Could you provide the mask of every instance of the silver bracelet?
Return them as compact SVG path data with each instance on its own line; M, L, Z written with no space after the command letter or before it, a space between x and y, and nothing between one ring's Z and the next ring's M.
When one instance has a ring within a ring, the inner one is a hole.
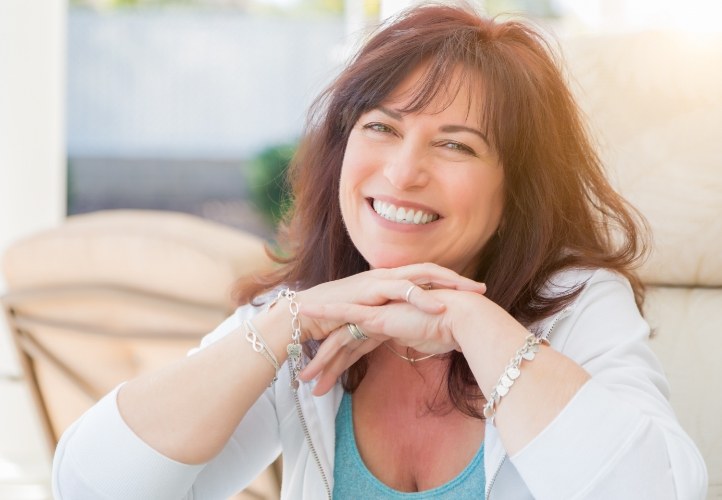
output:
M272 365L275 371L275 374L271 384L277 381L277 374L280 369L278 361L273 352L272 352L259 332L250 320L246 320L243 322L246 332L245 338L251 344L254 351L263 355Z
M291 337L291 342L287 346L290 376L290 385L293 390L297 390L299 386L298 376L301 370L301 361L302 347L300 343L301 333L301 325L299 315L299 303L295 300L296 296L296 292L286 288L280 290L276 298L267 306L267 311L271 308L282 298L286 298L289 302L289 310L292 316L291 325L292 330Z
M520 366L523 360L532 361L535 357L540 348L540 344L544 343L549 346L549 342L545 339L541 339L530 333L526 338L523 346L513 356L493 389L491 394L483 410L484 417L488 419L493 425L495 415L501 398L507 395L510 389L516 380L520 375Z

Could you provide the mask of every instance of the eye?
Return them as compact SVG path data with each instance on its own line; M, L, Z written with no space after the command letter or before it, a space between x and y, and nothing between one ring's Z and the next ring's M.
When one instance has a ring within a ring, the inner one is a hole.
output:
M364 129L386 134L387 133L395 133L394 129L382 123L378 122L371 122L363 126Z
M471 148L463 143L452 141L445 141L439 144L443 148L448 149L448 150L470 155L477 156L476 152Z

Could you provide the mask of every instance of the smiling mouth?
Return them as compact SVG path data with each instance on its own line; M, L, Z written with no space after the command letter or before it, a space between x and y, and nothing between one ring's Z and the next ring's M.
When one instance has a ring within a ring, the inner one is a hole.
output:
M373 199L371 204L375 212L382 217L390 221L405 224L410 224L421 225L430 223L439 219L439 214L401 206L397 206L393 204L375 199Z

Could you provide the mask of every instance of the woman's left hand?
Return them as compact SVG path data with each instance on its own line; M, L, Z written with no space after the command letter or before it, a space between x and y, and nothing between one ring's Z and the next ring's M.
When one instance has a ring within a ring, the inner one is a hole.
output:
M367 306L355 304L334 304L302 306L305 315L315 318L337 322L338 327L321 345L313 360L301 371L300 380L308 381L318 378L313 393L321 396L331 389L340 375L365 354L373 350L386 340L392 339L398 344L409 347L426 354L441 354L457 349L458 345L452 333L452 318L448 307L442 314L428 314L405 302L391 302L378 306ZM425 293L432 293L443 301L448 303L449 299L465 297L478 294L453 290L434 290ZM367 334L368 339L363 341L355 340L348 331L346 323L355 323Z

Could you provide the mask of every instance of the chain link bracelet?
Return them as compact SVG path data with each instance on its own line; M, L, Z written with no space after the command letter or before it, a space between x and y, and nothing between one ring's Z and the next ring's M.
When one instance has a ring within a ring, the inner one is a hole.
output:
M524 344L515 354L511 359L505 369L494 388L483 410L484 417L488 419L494 425L494 418L500 401L502 397L506 396L516 380L520 375L520 367L522 360L533 361L542 343L549 345L549 342L545 339L541 339L530 333L526 338Z
M289 305L289 310L292 316L291 325L292 330L291 337L291 343L287 344L287 348L290 376L290 383L291 387L294 391L298 389L299 385L298 376L301 370L301 363L302 347L300 343L301 333L301 324L299 316L299 303L295 300L296 296L296 292L284 287L272 302L268 304L267 310L269 310L282 298L288 299Z

